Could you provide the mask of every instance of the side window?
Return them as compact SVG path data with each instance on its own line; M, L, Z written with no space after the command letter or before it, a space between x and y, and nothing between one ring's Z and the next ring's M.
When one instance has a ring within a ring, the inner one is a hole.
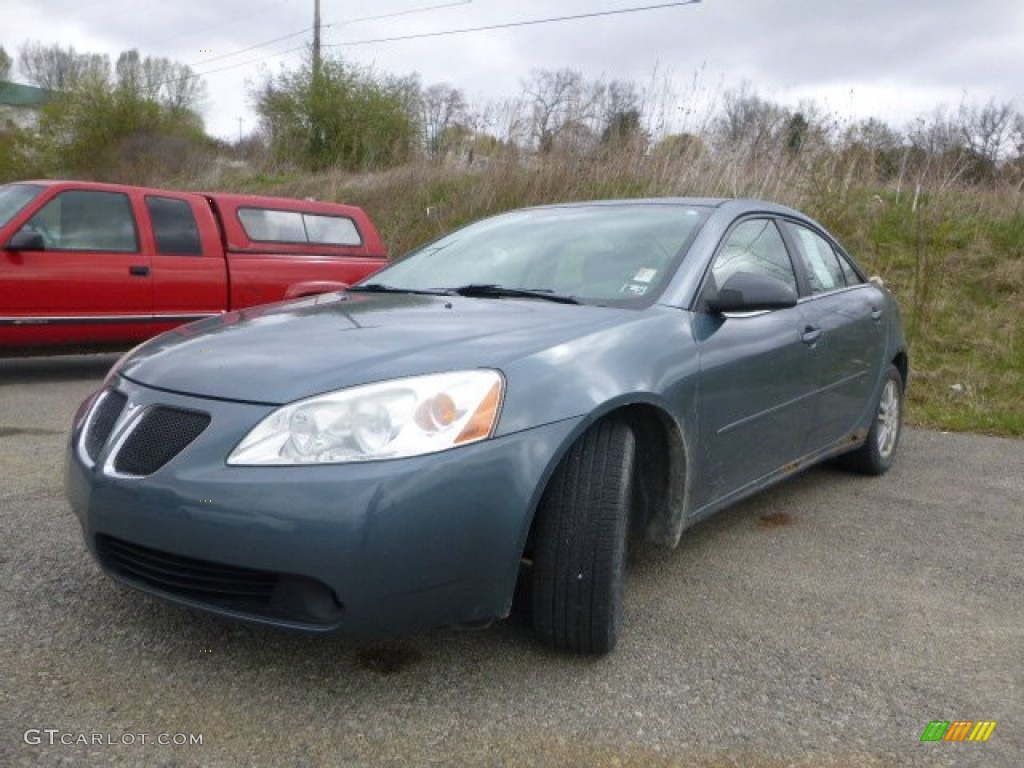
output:
M43 207L24 225L23 230L39 232L47 249L87 251L138 252L138 240L133 213L127 195L121 193L90 190L70 190L60 193Z
M145 200L152 223L158 254L166 255L202 256L202 247L200 233L191 207L187 201L179 199L154 196L147 196Z
M288 242L306 242L307 240L300 213L295 212L253 208L240 208L237 214L249 238L255 241Z
M721 287L730 276L739 272L745 272L770 276L786 284L796 293L798 289L795 274L784 242L774 222L769 219L749 219L736 226L726 238L712 266L712 273L716 286Z
M830 243L813 231L803 226L792 224L805 260L807 276L813 294L822 293L846 286L847 282L839 260Z
M309 241L313 243L320 243L337 245L358 246L362 244L361 236L353 221L345 217L305 214L303 216Z
M247 236L254 241L297 243L309 243L350 246L358 246L362 244L361 236L354 222L347 217L258 208L239 208L238 215Z

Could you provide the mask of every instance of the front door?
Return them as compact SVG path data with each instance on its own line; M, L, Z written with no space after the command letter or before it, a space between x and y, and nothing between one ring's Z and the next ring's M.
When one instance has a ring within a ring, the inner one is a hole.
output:
M81 189L61 191L42 204L18 231L41 235L43 249L4 250L0 284L0 305L15 327L22 326L26 343L55 343L80 344L112 342L138 337L151 320L153 302L149 255L142 249L130 196L121 192Z
M815 390L813 354L806 336L807 322L800 306L756 313L717 315L702 309L700 303L693 322L701 368L699 385L700 443L698 447L701 479L692 490L695 509L729 496L804 455L805 435L810 426L808 406ZM789 254L775 222L767 217L742 220L723 238L701 296L704 300L736 272L763 274L782 281L797 291L797 281Z

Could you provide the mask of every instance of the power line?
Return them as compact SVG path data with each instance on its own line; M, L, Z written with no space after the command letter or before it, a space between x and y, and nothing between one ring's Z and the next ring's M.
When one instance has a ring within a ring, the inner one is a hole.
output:
M448 2L440 4L384 14L351 19L337 25L341 26L365 21L380 20L451 7L459 6L467 4L471 4L474 0L458 0L454 2ZM327 27L333 26L328 23Z
M293 38L298 36L308 34L309 28L304 29L241 49L232 52L206 58L202 62L191 66L201 66L206 63L233 57L254 50L265 47L274 43Z
M308 45L304 44L303 45L290 48L279 52L273 53L259 57L213 69L200 72L193 71L187 78L203 77L247 65L264 61L268 58L274 58L287 55L292 53L306 49ZM165 82L174 82L182 78L176 78Z
M371 21L397 17L468 4L474 0L456 0L458 1L438 4L385 14L355 18L343 23L337 22L322 25L324 29L367 21ZM310 26L301 30L255 44L239 50L207 58L190 66L193 68L202 66L208 63L229 58L298 36L308 34L311 30ZM201 76L218 73L223 71L261 61L265 57L260 57L204 71L194 71L193 76ZM270 54L270 57L280 56L306 48L304 45L295 48L291 48L276 54Z
M274 1L253 9L249 9L243 14L236 15L222 21L203 25L203 33L205 34L212 30L230 26L237 27L241 20L249 20L257 16L264 14L272 8L281 5L285 0L272 0ZM195 37L196 33L193 28L186 32L146 43L146 47L153 48L188 37ZM150 9L144 9L150 12Z
M536 25L657 10L698 4L702 0L682 0L674 2L555 17L517 21L471 28L464 28L392 37L322 45L325 48L330 48L409 40ZM257 58L231 64L209 70L192 72L191 77L203 77L254 63L304 50L308 46L302 45ZM472 0L462 0L462 2L449 3L376 16L355 19L350 22L374 20L409 14L472 2ZM309 32L308 28L298 32L251 46L231 54L225 54L217 58L226 58Z
M567 21L625 14L698 4L702 0L681 0L683 1L588 13L504 23L470 28L465 28L432 32L331 44L324 47L338 47L364 45L453 35Z

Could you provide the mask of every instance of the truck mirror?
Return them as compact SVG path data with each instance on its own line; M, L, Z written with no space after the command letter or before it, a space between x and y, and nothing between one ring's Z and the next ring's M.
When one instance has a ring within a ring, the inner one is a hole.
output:
M44 239L39 232L22 229L13 235L3 249L13 251L39 251L46 250Z

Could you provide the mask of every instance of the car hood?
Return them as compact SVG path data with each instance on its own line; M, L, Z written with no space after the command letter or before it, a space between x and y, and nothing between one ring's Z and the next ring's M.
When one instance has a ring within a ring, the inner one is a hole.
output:
M636 318L635 310L552 303L534 300L337 293L234 312L172 330L139 347L119 364L119 374L146 386L197 396L277 405L333 390L371 382L432 372L483 367L501 368L511 362Z

